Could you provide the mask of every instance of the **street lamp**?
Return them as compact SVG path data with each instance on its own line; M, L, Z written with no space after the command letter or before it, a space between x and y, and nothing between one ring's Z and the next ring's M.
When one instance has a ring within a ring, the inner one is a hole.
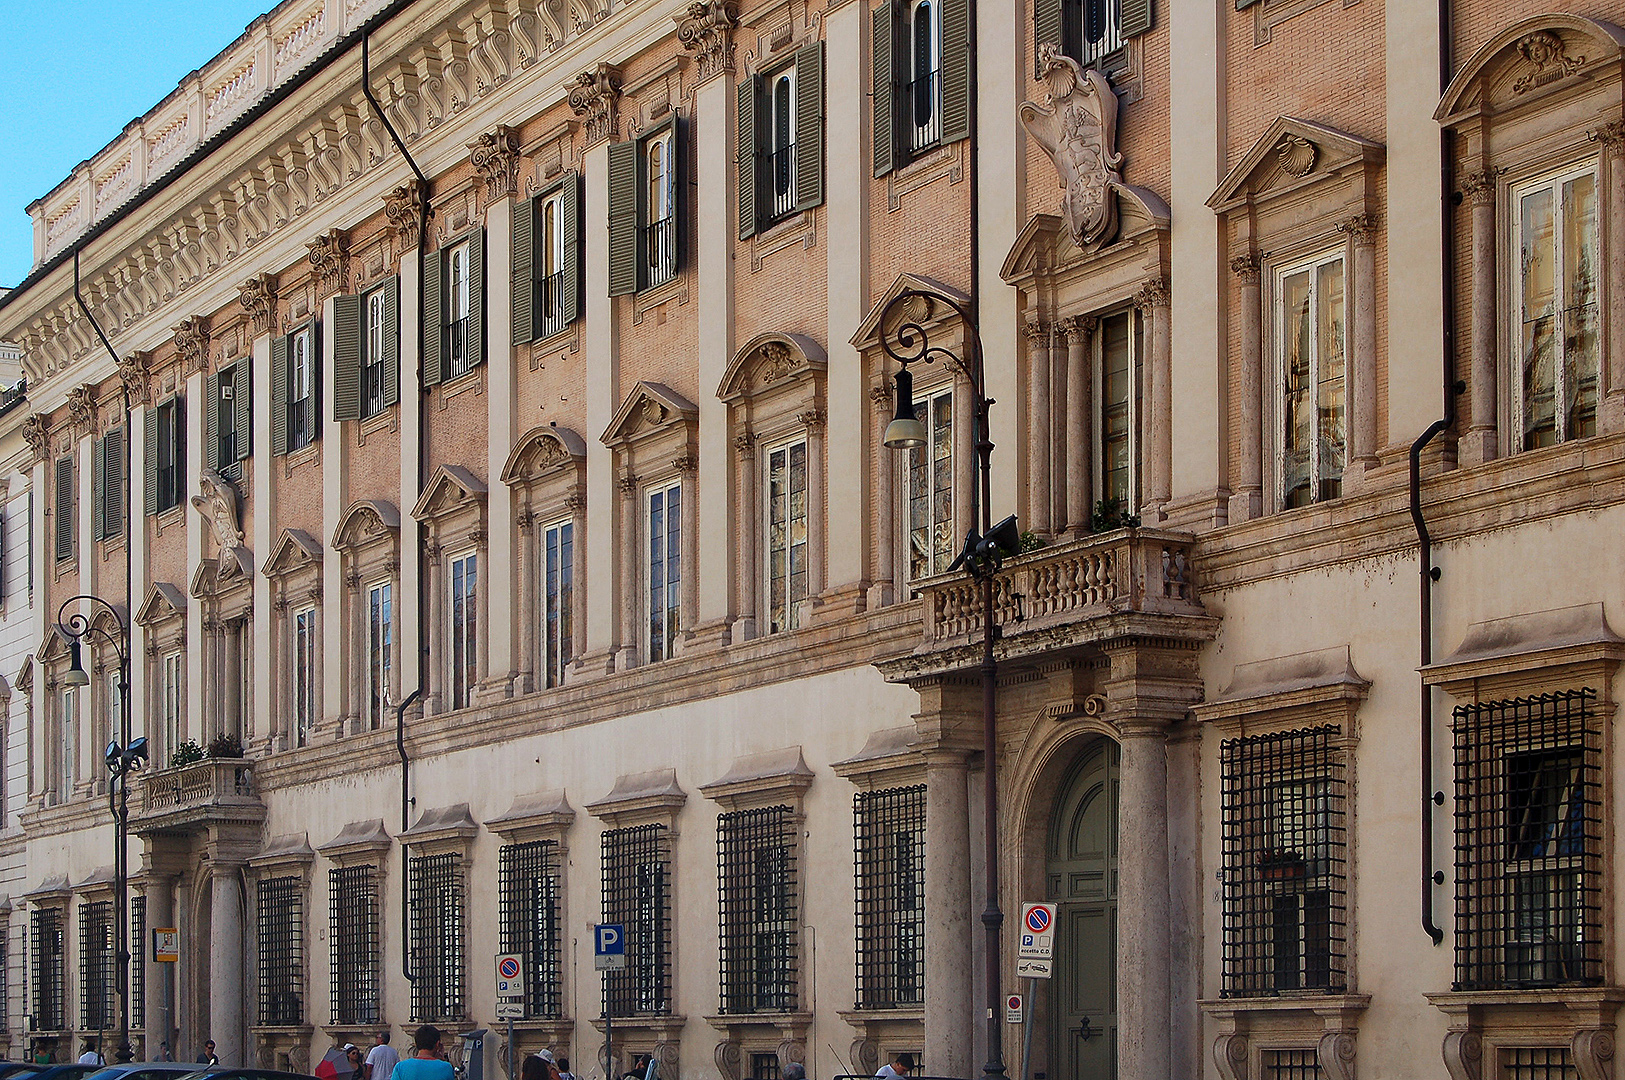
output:
M991 520L991 442L988 411L994 402L987 396L982 346L978 328L967 307L937 292L907 288L888 303L880 318L882 348L900 366L894 377L895 411L882 440L887 448L906 451L926 445L927 431L914 413L911 364L942 361L963 371L974 397L977 483L973 485L969 521L963 548L948 572L963 568L980 584L983 618L981 674L985 782L984 826L987 905L981 917L986 931L986 974L988 1059L983 1071L988 1078L1005 1075L1002 1045L1001 939L1003 916L1000 906L997 828L996 721L996 630L993 605L994 579L1004 558L1020 551L1020 530L1013 515L994 525ZM963 357L931 343L920 318L908 309L915 300L946 305L959 315L965 334Z
M65 600L58 611L57 629L69 643L70 665L62 680L66 686L85 687L90 681L82 661L82 643L100 638L113 648L119 660L120 737L108 743L104 759L110 775L109 808L115 821L115 941L120 1019L120 1040L115 1055L119 1062L129 1062L135 1057L129 1039L129 941L127 844L128 840L128 774L150 757L147 738L131 739L129 692L128 629L116 608L106 600L92 595L78 595ZM119 629L116 635L79 611L68 613L68 607L80 602L104 608L112 616Z

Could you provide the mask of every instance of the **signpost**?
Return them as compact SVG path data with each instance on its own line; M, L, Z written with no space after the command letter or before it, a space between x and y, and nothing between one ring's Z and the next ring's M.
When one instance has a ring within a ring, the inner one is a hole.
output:
M514 1080L515 1053L513 1023L517 1019L523 1019L525 1015L524 1001L525 987L523 958L517 954L496 954L494 962L497 999L494 1019L506 1021L507 1051L507 1074L510 1080Z
M625 943L625 929L623 924L596 924L594 928L594 956L595 968L603 974L603 1003L605 1027L604 1062L605 1076L610 1076L614 1061L613 1048L613 1011L607 985L610 971L623 971L626 966Z
M179 951L179 935L177 927L159 927L152 930L152 956L155 963L177 963Z
M1028 998L1036 994L1036 979L1051 979L1054 954L1054 941L1057 904L1036 902L1024 904L1018 930L1017 975L1028 979ZM1019 1080L1027 1080L1031 1051L1032 1027L1019 995L1010 995L1007 1001L1007 1021L1024 1023L1023 1063Z

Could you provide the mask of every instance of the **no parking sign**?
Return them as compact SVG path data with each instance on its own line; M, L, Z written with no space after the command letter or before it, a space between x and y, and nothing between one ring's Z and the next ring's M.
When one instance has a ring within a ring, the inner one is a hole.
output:
M1050 960L1053 956L1054 926L1057 908L1054 903L1028 903L1023 905L1018 944L1018 959Z

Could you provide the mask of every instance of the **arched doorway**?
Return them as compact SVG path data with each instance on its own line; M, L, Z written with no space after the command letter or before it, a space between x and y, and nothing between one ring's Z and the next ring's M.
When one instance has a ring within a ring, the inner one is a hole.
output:
M1055 964L1051 992L1051 1080L1115 1080L1117 1049L1116 953L1118 850L1119 750L1116 742L1101 736L1082 749L1060 786L1051 818L1046 856L1046 897L1058 904Z

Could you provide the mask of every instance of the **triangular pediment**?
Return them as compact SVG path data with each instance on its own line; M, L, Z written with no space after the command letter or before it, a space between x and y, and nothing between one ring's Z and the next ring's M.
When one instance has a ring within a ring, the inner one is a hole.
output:
M15 679L15 688L26 695L31 695L33 687L35 663L32 658L28 658L23 663Z
M850 343L861 350L878 343L878 334L880 321L889 304L905 292L912 291L937 293L963 306L969 306L970 297L962 291L929 277L903 272L887 289L869 310ZM951 316L954 312L947 305L933 303L923 319L912 320L923 323L936 321Z
M413 520L428 521L445 514L471 501L484 502L487 492L486 485L461 466L444 464L436 468L412 513Z
M823 348L810 338L800 334L766 333L754 338L736 353L717 391L720 400L731 402L741 397L758 393L776 385L812 374L822 374L827 368L827 357Z
M665 384L651 381L640 381L632 389L601 438L607 446L625 443L671 424L697 417L697 406Z
M186 608L186 600L178 587L168 582L155 582L149 589L147 596L137 613L135 621L140 625L147 626L173 617L184 616Z
M264 568L264 574L269 578L280 577L301 567L320 562L322 555L321 545L305 531L297 529L284 529L272 549L272 556Z
M219 595L247 582L252 574L252 561L246 549L239 546L228 550L216 559L203 559L192 579L190 595L199 598Z
M1059 215L1043 213L1033 215L1015 240L1001 267L1001 278L1012 283L1028 279L1036 275L1054 271L1086 258L1095 258L1117 249L1118 245L1138 239L1149 232L1169 229L1170 210L1160 196L1148 189L1126 184L1112 184L1118 200L1117 234L1111 243L1090 248L1087 253L1076 245L1064 221Z
M571 429L550 424L536 427L521 437L510 454L499 477L503 482L510 484L534 478L555 469L567 466L577 466L585 460L586 446L580 435Z
M394 504L380 500L358 500L350 505L341 517L332 537L332 547L341 551L357 548L384 538L395 538L399 536L400 516Z
M67 638L57 626L53 624L46 631L40 645L35 654L35 659L42 664L51 664L61 659L67 655L69 650Z
M1613 24L1567 13L1548 13L1525 19L1508 26L1478 48L1460 68L1443 95L1433 118L1447 125L1483 110L1496 111L1541 98L1548 89L1559 89L1564 82L1580 83L1601 76L1603 67L1619 63L1625 47L1625 31Z
M1355 162L1374 164L1385 159L1384 145L1315 122L1282 115L1277 117L1224 179L1206 204L1221 212L1266 192L1275 193L1295 187L1317 175Z

